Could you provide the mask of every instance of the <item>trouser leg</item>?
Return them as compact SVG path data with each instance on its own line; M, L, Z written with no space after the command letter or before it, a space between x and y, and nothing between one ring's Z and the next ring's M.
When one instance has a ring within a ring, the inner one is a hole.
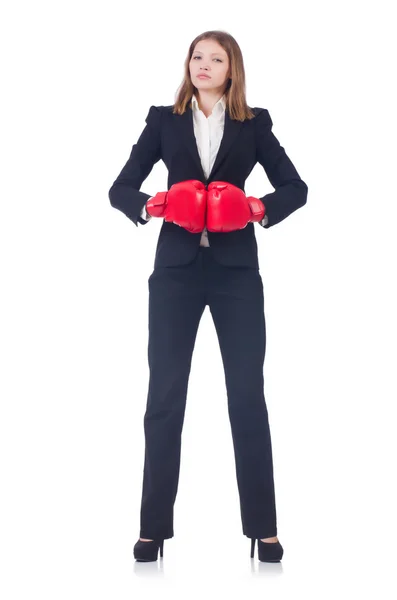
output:
M228 400L228 410L232 434L243 531L246 536L260 538L276 536L277 532L272 447L267 408L264 395L264 384L263 371L266 343L263 286L259 270L243 267L225 267L212 261L208 270L208 302L218 336L224 368Z
M141 522L140 537L150 539L164 539L173 537L173 508L177 493L180 467L181 437L185 411L188 383L192 356L199 323L205 307L205 298L200 287L196 261L191 264L180 267L164 267L155 269L149 279L149 332L148 355L150 377L146 411L144 416L145 450L141 511Z

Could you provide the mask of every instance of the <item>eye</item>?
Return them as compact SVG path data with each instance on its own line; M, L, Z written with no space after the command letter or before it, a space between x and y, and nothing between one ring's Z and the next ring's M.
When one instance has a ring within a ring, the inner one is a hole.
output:
M197 58L202 58L199 56L195 56L194 55L193 60ZM220 59L216 58L213 60L218 60L220 62L224 62Z

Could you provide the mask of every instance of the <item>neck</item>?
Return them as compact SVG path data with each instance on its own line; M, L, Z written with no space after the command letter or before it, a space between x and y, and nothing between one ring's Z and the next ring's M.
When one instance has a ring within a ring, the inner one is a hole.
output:
M203 91L195 93L198 103L200 110L207 116L211 113L215 105L222 97L224 92L219 90L217 91Z

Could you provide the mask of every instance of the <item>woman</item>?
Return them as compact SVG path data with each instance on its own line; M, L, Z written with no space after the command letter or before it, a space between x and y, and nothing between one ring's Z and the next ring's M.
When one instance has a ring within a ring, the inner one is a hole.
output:
M243 534L251 538L251 558L258 539L258 559L273 562L282 560L283 549L277 537L277 531L271 438L263 387L263 368L266 344L263 287L258 262L254 223L266 228L276 224L306 203L308 189L272 131L272 121L266 108L248 108L245 97L245 72L240 48L232 36L222 31L208 31L193 39L185 64L185 75L174 106L150 106L145 128L131 152L130 157L109 191L110 204L120 210L137 225L145 225L153 216L163 219L156 250L154 269L149 278L149 339L148 352L150 379L144 423L145 435L145 456L142 495L140 537L133 549L136 560L157 560L159 547L163 557L163 540L173 537L173 508L177 493L180 462L181 438L192 355L199 323L205 307L209 306L217 332L224 367L241 511ZM244 196L244 182L257 162L262 165L275 191L260 198ZM151 196L138 190L160 158L168 168L168 191Z

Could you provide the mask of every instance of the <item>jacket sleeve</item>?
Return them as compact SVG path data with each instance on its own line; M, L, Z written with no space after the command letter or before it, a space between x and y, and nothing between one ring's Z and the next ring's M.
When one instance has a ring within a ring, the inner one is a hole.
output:
M129 158L116 179L113 183L108 193L110 204L115 208L123 212L137 227L138 223L147 224L147 220L142 219L141 212L147 201L152 195L139 191L142 184L151 172L153 167L161 158L161 107L151 106L145 120L146 125L138 140L133 146Z
M265 214L268 218L267 223L263 223L263 228L268 228L280 222L296 210L306 204L308 190L308 186L300 177L296 169L272 131L272 120L267 109L262 109L255 118L255 132L256 138L257 160L263 167L275 191L267 194L259 199L265 204Z

